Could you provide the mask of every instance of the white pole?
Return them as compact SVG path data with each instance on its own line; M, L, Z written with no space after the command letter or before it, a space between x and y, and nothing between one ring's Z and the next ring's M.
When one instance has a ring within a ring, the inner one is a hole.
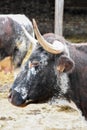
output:
M55 30L54 29L55 33L55 34L62 35L63 35L63 16L64 4L64 0L55 0L55 28L54 26Z

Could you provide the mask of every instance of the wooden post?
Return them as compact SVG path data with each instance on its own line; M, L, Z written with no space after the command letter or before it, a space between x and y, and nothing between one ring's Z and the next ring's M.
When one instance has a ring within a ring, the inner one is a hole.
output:
M55 34L62 35L63 35L63 16L64 4L64 0L55 0L55 28L54 26L55 30Z

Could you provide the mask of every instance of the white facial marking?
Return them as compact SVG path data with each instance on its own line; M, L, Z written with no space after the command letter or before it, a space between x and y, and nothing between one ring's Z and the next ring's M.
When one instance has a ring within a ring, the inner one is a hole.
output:
M36 71L34 67L32 67L31 70L32 74L35 75L36 75Z
M31 79L30 78L30 71L28 71L27 76L27 80Z
M36 71L34 67L31 67L31 62L29 62L30 73L31 72L34 76L36 73Z
M62 73L64 74L59 74L61 75L60 78L60 86L59 86L61 90L61 92L65 94L65 92L66 94L69 88L69 79L66 73Z
M14 90L19 93L20 91L20 87L15 87Z
M44 54L42 54L41 57L41 61L43 66L48 64L47 60L48 58L48 56L44 56Z
M27 89L24 87L21 88L20 86L17 86L14 90L18 92L19 93L21 93L22 99L25 99L27 96Z
M23 87L22 89L21 87L22 97L24 100L27 96L27 91L25 87Z
M56 73L58 80L57 78L57 83L60 88L61 92L60 91L60 96L63 92L63 94L66 94L69 88L69 79L67 74L65 73L61 73L59 74L55 69L55 75Z
M32 73L32 75L36 75L37 70L36 72L35 67L31 67L31 62L29 62L29 70L27 74L27 79L28 81L31 75Z

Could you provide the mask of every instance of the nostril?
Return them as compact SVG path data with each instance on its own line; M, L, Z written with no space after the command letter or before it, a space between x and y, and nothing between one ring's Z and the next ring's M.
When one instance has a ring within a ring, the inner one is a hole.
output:
M8 97L8 98L12 98L11 97L12 94L9 94Z
M21 104L23 104L25 102L22 97L21 94L14 90L15 91L12 90L8 96L8 98L9 102L16 106L21 106Z

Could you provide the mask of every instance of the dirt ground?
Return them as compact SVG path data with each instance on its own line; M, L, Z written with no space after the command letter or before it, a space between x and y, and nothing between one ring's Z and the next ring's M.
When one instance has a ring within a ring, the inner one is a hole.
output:
M4 94L0 95L0 130L87 130L87 122L85 122L83 117L82 117L80 112L76 111L77 110L73 109L66 105L62 106L53 104L53 105L45 103L46 104L37 104L39 105L32 104L24 108L14 107L16 106L11 105L8 101L7 97L7 93L4 92Z

